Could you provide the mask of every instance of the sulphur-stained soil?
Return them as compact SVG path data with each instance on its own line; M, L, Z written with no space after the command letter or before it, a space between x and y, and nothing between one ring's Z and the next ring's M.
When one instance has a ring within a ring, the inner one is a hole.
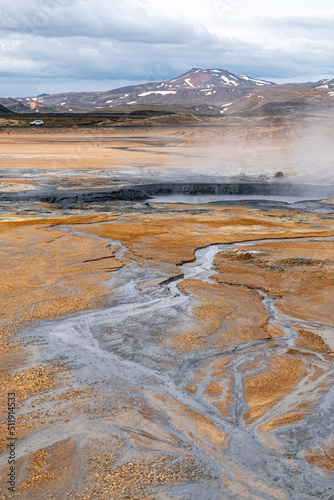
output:
M333 380L334 344L334 316L332 304L334 281L334 215L323 211L238 205L117 202L78 205L65 209L58 204L28 202L1 203L0 233L1 309L1 402L0 474L1 498L44 499L245 499L287 500L321 498L329 500L334 493L333 437L334 433ZM18 135L7 154L45 154L43 133L27 146L25 135ZM28 159L10 157L3 165L11 179L11 190L20 177L12 170L32 168ZM90 168L85 152L70 162L71 168ZM43 182L50 177L59 159L46 160ZM112 152L115 171L130 161L126 150L120 164ZM166 139L177 131L147 132L146 142L158 133ZM77 132L72 131L62 152L66 155ZM56 142L51 154L61 154L59 138L50 135ZM93 136L88 148L99 148L100 138ZM53 176L59 184L63 173ZM74 182L82 183L81 173ZM144 145L150 152L156 146ZM197 151L186 145L188 153Z

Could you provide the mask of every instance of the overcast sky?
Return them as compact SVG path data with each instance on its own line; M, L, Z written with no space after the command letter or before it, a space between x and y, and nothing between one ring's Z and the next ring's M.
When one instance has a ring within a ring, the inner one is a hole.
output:
M235 73L282 82L313 81L334 75L334 10L332 0L313 1L307 0L180 0L50 0L0 0L0 96L33 96L44 92L87 91L107 90L134 83L170 79L194 67L226 69Z

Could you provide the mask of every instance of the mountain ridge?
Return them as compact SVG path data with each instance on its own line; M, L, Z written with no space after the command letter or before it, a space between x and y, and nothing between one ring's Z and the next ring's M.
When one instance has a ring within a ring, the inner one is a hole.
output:
M270 106L270 102L287 103L300 103L321 104L325 101L331 104L334 99L334 79L323 79L317 82L280 84L244 75L237 75L226 70L217 68L205 69L195 67L185 73L169 80L131 85L106 91L92 92L73 92L53 94L41 94L35 97L28 97L4 100L0 99L1 104L16 112L100 112L112 112L116 108L133 108L152 105L160 105L173 107L182 106L192 106L192 112L196 113L196 106L202 109L197 111L210 114L228 114L241 111L249 111L265 106Z
M37 103L42 107L46 105L65 108L69 111L88 110L96 110L106 108L122 107L131 104L190 104L194 102L205 104L205 98L220 90L225 91L225 95L233 94L233 101L244 94L247 87L270 85L275 85L274 83L249 77L245 75L238 76L226 70L220 69L203 69L194 67L189 71L173 79L155 82L150 82L118 88L102 92L75 92L40 95L36 97L25 97L15 99L24 105L36 108ZM202 96L187 93L195 90L207 92Z
M12 111L8 108L0 104L0 113L1 115L6 114L11 114L14 112Z

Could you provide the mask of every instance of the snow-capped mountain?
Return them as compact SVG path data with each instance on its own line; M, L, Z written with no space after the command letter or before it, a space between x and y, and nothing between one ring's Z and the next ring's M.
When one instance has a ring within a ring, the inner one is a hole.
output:
M220 88L244 86L250 86L257 85L255 86L274 85L274 83L262 80L252 78L242 75L238 76L232 73L222 69L207 69L193 68L192 70L176 78L160 83L157 87L157 89L203 89Z
M260 108L266 110L279 108L291 112L306 105L332 107L334 103L334 79L325 79L315 82L277 85L272 82L243 75L237 75L223 69L208 69L194 68L186 73L172 79L158 82L152 82L124 87L104 92L75 92L19 98L15 101L15 105L7 100L0 103L17 112L27 109L38 112L115 112L119 109L121 113L144 110L148 106L164 106L167 112L176 112L197 114L222 115L244 112L251 113Z
M324 79L319 81L318 81L315 88L318 89L330 89L334 90L334 79Z
M274 85L274 83L242 75L238 76L228 71L221 69L207 69L193 68L188 72L173 79L160 82L153 82L115 89L105 92L76 92L48 95L43 95L36 97L17 98L24 103L39 103L51 106L56 106L70 110L84 109L89 110L96 110L107 108L121 107L126 105L141 104L206 104L217 101L236 100L245 94L250 88Z

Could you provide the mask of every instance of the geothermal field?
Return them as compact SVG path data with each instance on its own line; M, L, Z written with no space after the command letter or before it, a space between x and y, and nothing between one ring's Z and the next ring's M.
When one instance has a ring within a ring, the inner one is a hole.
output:
M333 378L334 346L334 134L331 119L226 118L176 125L60 128L3 128L0 133L1 370L1 499L198 499L305 500L334 498L334 401Z

